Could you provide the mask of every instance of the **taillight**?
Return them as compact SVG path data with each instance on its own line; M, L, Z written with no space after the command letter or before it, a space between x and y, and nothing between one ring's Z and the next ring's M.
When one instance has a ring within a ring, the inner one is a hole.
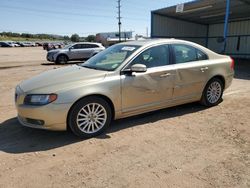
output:
M234 70L235 62L233 58L231 57L230 56L231 60L231 65L230 66L231 70Z

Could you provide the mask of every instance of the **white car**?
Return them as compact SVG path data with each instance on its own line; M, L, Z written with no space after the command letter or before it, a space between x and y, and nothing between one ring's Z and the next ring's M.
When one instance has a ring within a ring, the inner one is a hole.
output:
M68 45L61 49L57 49L51 50L47 53L47 60L53 62L54 62L57 64L64 64L68 62L68 61L77 60L81 60L88 59L91 57L104 50L106 48L99 43L81 42L83 43L77 43Z

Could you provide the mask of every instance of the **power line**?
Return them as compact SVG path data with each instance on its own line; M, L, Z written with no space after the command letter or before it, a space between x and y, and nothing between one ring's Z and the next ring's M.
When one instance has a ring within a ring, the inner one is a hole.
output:
M37 12L41 13L56 14L56 15L60 14L64 15L68 14L66 15L78 16L91 17L108 18L114 18L113 16L105 15L88 14L83 14L70 12L60 11L54 11L38 9L22 7L12 6L1 6L2 9L12 9L20 11L26 11L33 12L37 13ZM147 21L147 19L143 18L136 18L128 17L124 17L124 19L129 20L134 20Z
M91 14L83 14L70 12L60 11L51 11L47 10L35 9L32 8L32 9L24 7L20 7L8 6L1 6L1 8L16 9L21 10L19 9L23 10L35 12L37 11L40 12L48 13L57 14L70 15L79 16L92 17L96 17L109 18L114 16L101 15Z

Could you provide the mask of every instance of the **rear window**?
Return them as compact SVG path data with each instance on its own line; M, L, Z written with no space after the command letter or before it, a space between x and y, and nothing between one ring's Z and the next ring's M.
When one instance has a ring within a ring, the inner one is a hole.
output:
M198 49L188 45L180 44L174 44L172 45L175 58L175 62L176 64L190 62L203 60L207 60L208 58L208 57L205 53Z

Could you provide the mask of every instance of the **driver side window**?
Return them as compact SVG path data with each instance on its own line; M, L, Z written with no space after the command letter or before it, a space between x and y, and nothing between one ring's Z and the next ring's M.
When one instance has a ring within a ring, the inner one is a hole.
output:
M81 45L80 44L76 44L71 47L73 49L80 49L81 47Z
M169 61L169 50L168 45L162 45L158 46L152 47L148 49L143 52L133 60L129 67L130 67L135 64L141 64L146 65L147 68L151 68L155 67L164 66L170 64Z

